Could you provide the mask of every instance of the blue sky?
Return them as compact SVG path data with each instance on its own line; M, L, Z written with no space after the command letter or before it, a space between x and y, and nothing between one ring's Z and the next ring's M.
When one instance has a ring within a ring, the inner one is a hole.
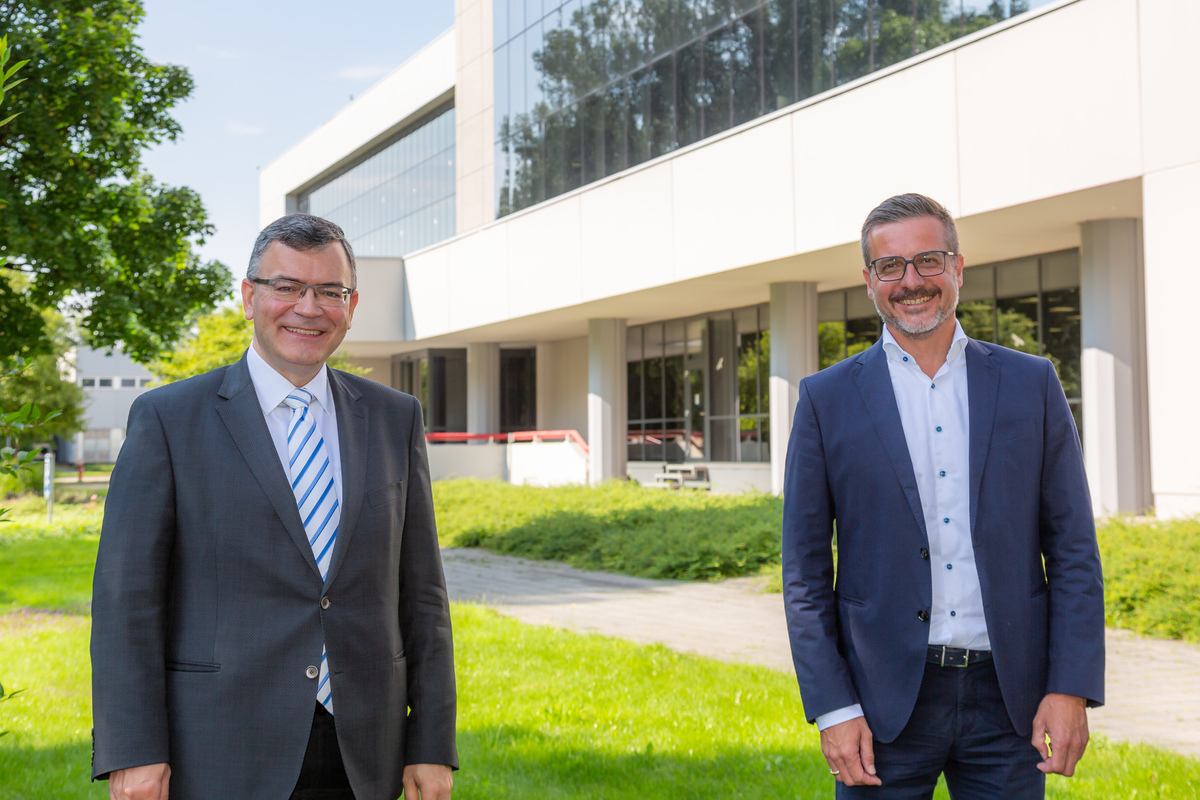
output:
M202 249L203 257L219 259L231 268L239 282L258 228L258 168L269 163L380 78L453 24L453 0L343 0L333 3L310 0L189 0L145 0L146 17L139 29L140 44L150 59L187 66L195 82L193 94L174 111L184 133L175 143L165 143L147 153L144 164L160 183L189 186L199 192L217 230Z

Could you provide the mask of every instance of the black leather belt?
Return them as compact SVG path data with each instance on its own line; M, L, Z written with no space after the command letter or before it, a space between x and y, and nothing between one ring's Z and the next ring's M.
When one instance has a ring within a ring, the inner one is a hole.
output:
M972 664L987 662L993 660L991 651L970 650L945 646L931 646L927 649L927 663L935 664L946 667L966 667Z

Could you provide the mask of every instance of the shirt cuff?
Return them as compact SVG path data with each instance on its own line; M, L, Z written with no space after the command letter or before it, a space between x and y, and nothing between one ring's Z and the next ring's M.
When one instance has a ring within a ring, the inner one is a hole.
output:
M823 731L831 726L864 716L862 709L861 704L854 704L816 717L816 724L819 731Z

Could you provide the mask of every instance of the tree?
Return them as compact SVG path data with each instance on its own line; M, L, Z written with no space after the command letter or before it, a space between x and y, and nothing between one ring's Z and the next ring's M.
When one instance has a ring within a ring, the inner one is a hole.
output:
M52 348L50 333L40 323L40 310L59 306L73 311L94 348L119 348L143 363L178 340L197 310L209 308L227 294L231 273L217 261L201 262L194 250L212 230L198 195L189 188L159 185L141 167L143 149L178 135L181 128L169 112L191 92L192 82L186 68L149 62L136 42L134 31L143 16L141 0L107 0L102 4L71 0L0 0L0 18L8 28L7 42L14 55L28 62L22 72L21 113L0 131L0 262L30 278L24 292L0 280L0 356L45 354ZM0 119L13 109L11 96L0 99Z
M18 408L28 405L56 409L56 417L35 429L19 432L12 436L14 443L22 447L32 446L36 439L44 440L49 436L70 437L84 428L85 394L70 374L68 361L59 355L67 353L75 344L70 338L68 326L59 312L48 310L41 313L52 344L52 352L34 358L0 383L0 408Z
M238 361L250 344L253 336L253 327L240 308L220 307L216 311L197 317L191 335L172 351L163 354L147 366L162 383L169 383L188 378ZM331 367L359 375L367 375L372 369L355 366L344 356L336 355L327 362Z

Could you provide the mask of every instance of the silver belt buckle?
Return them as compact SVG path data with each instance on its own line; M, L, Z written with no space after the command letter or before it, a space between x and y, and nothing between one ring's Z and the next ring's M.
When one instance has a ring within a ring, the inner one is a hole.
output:
M947 646L942 644L941 660L939 666L944 668L945 664L946 652Z

